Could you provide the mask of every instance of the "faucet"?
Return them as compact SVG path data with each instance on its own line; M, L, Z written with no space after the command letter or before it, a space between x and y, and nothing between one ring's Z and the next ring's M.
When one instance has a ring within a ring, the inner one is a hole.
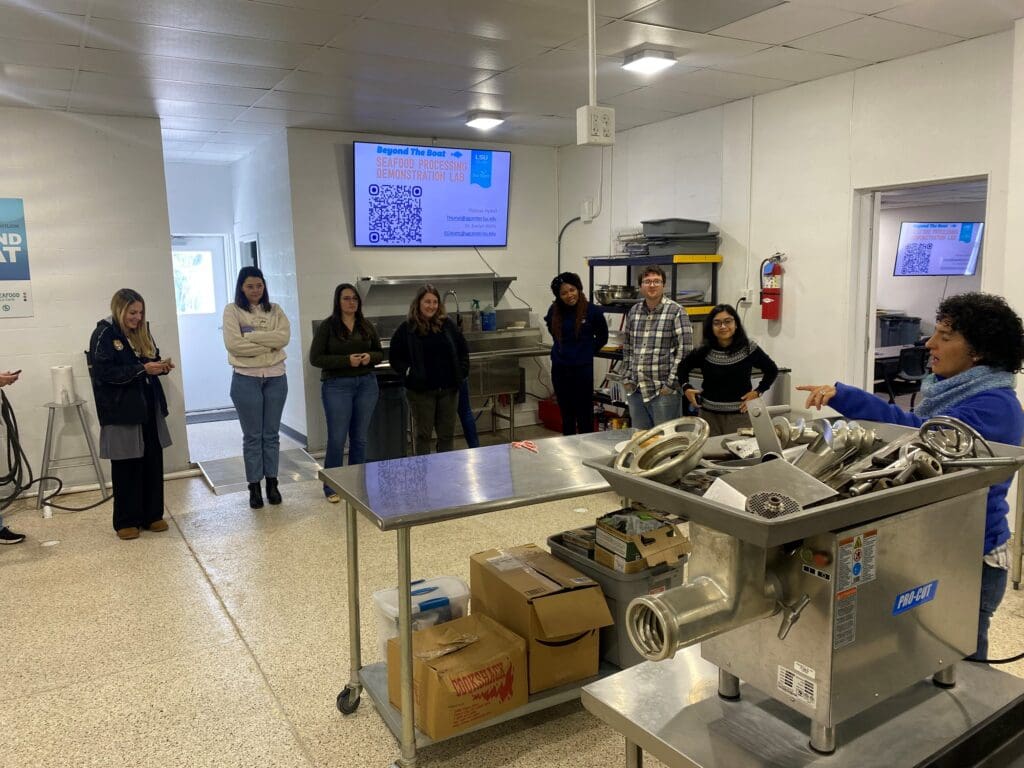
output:
M456 291L454 289L450 289L444 293L442 302L447 310L447 298L450 296L454 298L456 305L456 325L461 331L462 327L462 320Z

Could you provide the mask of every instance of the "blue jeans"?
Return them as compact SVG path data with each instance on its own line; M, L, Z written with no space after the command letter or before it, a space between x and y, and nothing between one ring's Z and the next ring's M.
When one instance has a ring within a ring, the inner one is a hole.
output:
M988 658L988 631L991 620L1004 595L1008 578L1008 571L983 564L977 648L972 657L980 659Z
M475 416L472 410L469 391L468 379L464 379L459 387L458 396L458 415L466 442L468 448L478 448L480 444Z
M324 467L329 468L342 466L346 438L349 445L349 465L365 463L368 432L379 395L377 378L373 373L349 377L338 377L322 381L321 393L327 424L327 444ZM328 496L336 492L325 485L324 493Z
M278 477L280 443L279 434L281 418L288 390L286 375L263 378L243 375L235 372L232 378L230 395L238 415L243 434L243 454L247 483L257 483L265 477Z
M679 391L674 391L667 395L657 395L650 401L645 403L638 388L628 396L629 412L632 426L637 429L645 430L674 419L682 417L682 401Z

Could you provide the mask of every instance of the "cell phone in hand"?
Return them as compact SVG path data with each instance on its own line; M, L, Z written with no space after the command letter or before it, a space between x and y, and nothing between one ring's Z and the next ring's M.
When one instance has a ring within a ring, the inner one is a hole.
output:
M10 372L9 375L19 375L22 371L22 369L18 369L18 370Z

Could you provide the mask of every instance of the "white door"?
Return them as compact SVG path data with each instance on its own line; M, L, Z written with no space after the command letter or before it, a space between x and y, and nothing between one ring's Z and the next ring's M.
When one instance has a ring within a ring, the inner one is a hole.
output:
M229 393L232 370L227 361L221 330L222 310L232 298L233 285L228 285L224 261L224 238L217 236L176 236L171 239L178 328L181 352L180 369L184 387L186 413L233 408Z

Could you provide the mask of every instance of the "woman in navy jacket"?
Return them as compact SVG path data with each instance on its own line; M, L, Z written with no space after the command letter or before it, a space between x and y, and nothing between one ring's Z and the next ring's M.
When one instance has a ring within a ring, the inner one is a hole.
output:
M590 433L594 430L593 401L594 375L594 356L608 341L608 327L602 311L587 301L579 275L564 271L553 279L550 287L555 298L545 318L545 323L554 340L551 353L552 381L562 420L563 435Z
M163 475L162 452L171 442L165 419L168 412L165 397L158 377L167 374L175 367L170 360L162 360L145 319L145 305L142 296L132 289L119 289L111 299L111 316L99 321L90 340L89 365L100 426L100 456L111 460L113 495L113 526L120 539L138 539L141 529L157 532L166 531L169 525L163 519Z
M974 428L988 441L1020 446L1024 432L1024 414L1015 392L1015 375L1024 365L1024 323L1002 297L979 293L967 293L945 298L937 309L935 332L927 342L932 373L922 381L922 398L914 413L908 413L870 393L844 384L797 386L809 393L805 406L821 408L825 404L847 417L918 427L932 416L944 415L959 419ZM987 499L981 590L977 647L973 658L987 659L989 623L1005 592L1010 559L1007 492L1011 481L990 486Z

